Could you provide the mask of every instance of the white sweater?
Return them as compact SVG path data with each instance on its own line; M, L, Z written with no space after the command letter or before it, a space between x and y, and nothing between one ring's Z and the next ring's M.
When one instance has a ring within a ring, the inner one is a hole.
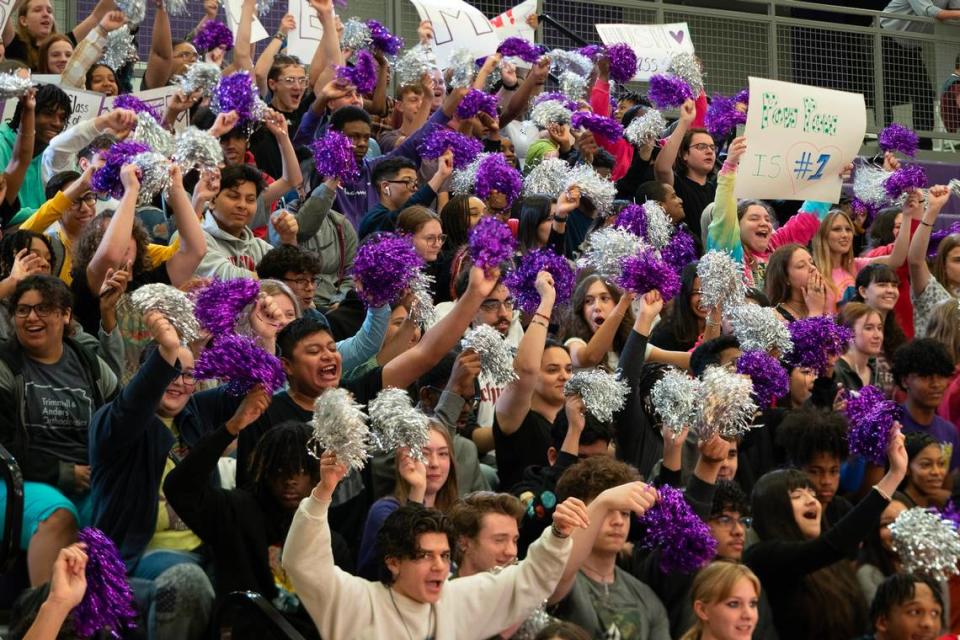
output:
M327 515L329 503L311 497L302 501L294 518L284 546L282 563L301 601L311 616L323 640L351 640L357 638L405 638L404 623L413 638L422 639L430 633L430 605L414 601L394 591L392 603L389 588L378 582L372 582L349 574L334 566ZM548 528L537 542L530 546L525 560L496 574L483 573L446 582L436 605L435 640L463 640L488 638L522 620L551 594L559 581L572 547L572 540L557 538Z

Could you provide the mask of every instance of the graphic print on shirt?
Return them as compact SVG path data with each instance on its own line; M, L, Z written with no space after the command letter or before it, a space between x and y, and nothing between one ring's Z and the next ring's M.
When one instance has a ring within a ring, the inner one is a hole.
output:
M86 388L85 380L79 378L75 383L64 376L63 384L52 384L31 380L25 381L25 398L26 412L24 418L25 427L30 435L31 448L77 464L87 464L86 450L88 439L87 429L93 412L93 400Z

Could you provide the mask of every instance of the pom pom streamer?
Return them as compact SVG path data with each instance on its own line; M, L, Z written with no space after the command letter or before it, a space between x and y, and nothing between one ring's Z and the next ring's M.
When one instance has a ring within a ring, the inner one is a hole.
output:
M878 143L881 150L899 152L910 157L914 157L917 151L919 143L919 138L916 133L899 123L892 123L881 131L878 137Z
M849 329L836 323L829 315L795 320L788 325L794 349L784 358L788 364L795 367L807 367L815 370L822 376L828 371L828 357L839 356L845 352L853 335Z
M568 98L563 93L555 92L546 92L538 95L533 101L534 106L542 102L549 101L557 101L563 104L565 108L572 112L577 110L578 106L576 102Z
M420 270L415 275L410 285L410 289L413 299L410 311L410 320L424 326L431 326L437 322L437 312L433 302L432 289L435 283L435 278L431 275L427 274Z
M921 166L913 164L908 164L895 171L888 176L884 182L884 189L889 197L896 200L914 190L927 187L928 183L927 177L924 170Z
M588 81L586 77L570 71L566 71L559 78L560 92L570 100L575 102L583 99L587 92L588 86Z
M394 74L397 80L398 87L415 86L421 86L422 78L424 74L430 74L433 68L428 59L421 51L410 49L398 58L394 66Z
M668 427L675 435L679 435L684 428L695 426L698 420L701 389L701 381L690 377L686 373L674 368L669 368L659 380L653 386L651 392L651 401L664 426Z
M354 66L339 66L337 69L337 77L342 80L356 87L360 94L371 94L375 89L377 81L377 65L375 60L370 52L365 50L361 50L357 52Z
M567 176L567 180L561 192L567 191L573 187L577 187L582 197L589 199L596 209L599 215L605 216L613 209L613 202L616 196L616 187L613 182L601 176L590 164L579 164L571 169Z
M645 214L646 226L644 236L647 242L657 249L661 249L667 245L675 232L675 228L670 218L662 207L658 202L650 200L645 202L642 207Z
M171 156L174 152L176 143L173 134L165 129L148 112L139 112L137 116L137 124L130 138L131 140L144 143L154 151L165 156Z
M512 260L516 247L516 242L510 229L506 224L491 216L482 219L469 233L469 253L472 263L476 266L488 271Z
M224 160L223 152L218 139L211 135L206 131L191 126L176 136L173 156L175 162L181 166L185 172L195 168L202 171L216 169Z
M196 91L200 90L204 96L210 95L220 81L222 74L220 68L216 65L212 63L200 62L196 62L187 67L186 71L183 75L175 77L174 81L185 95L190 95Z
M724 310L724 314L731 326L734 334L738 340L743 351L757 351L770 352L775 350L780 357L792 351L793 345L788 328L777 316L775 311L771 308L748 303L744 303Z
M213 345L204 350L196 360L195 375L198 380L214 379L227 381L226 389L228 393L238 396L246 394L257 385L262 385L269 395L283 387L285 379L282 365L279 359L259 346L254 338L233 334L226 334L217 337Z
M402 48L404 43L402 38L394 35L383 24L376 20L371 19L366 22L369 31L373 47L388 56L396 56Z
M487 200L494 190L506 196L507 201L506 205L508 209L520 195L523 184L523 180L521 174L507 162L504 156L499 153L482 156L477 166L474 182L474 193L482 200Z
M353 143L341 132L328 128L324 136L314 141L312 146L317 174L323 177L335 177L347 182L356 181L361 176L354 153Z
M352 17L343 23L343 30L341 40L341 48L350 50L353 52L369 49L373 42L372 33L368 24L355 17Z
M200 338L200 327L196 318L194 304L185 293L170 285L158 283L144 285L140 287L130 295L130 301L139 314L144 315L150 311L155 310L161 313L172 325L184 343L194 342Z
M146 15L146 0L118 0L115 4L118 10L122 11L126 16L128 20L131 24L138 24L142 22Z
M151 117L158 123L162 122L163 118L159 111L155 108L142 100L130 94L122 94L115 97L112 106L113 109L126 109L132 111L137 114L145 113Z
M167 192L171 184L170 168L172 164L164 154L151 151L139 154L131 158L131 163L137 167L140 184L140 189L137 202L139 207L147 205L158 195Z
M553 277L556 294L556 306L564 305L570 300L575 284L575 274L567 260L547 248L540 248L529 252L521 258L519 266L504 277L504 283L513 294L517 305L524 313L533 314L539 306L540 296L535 287L537 275L540 271L546 271Z
M561 75L568 70L582 76L589 75L593 67L593 61L589 58L575 51L567 51L559 49L551 50L547 55L551 62L551 73L557 76Z
M872 385L867 385L856 391L850 390L847 396L845 412L849 423L847 435L850 453L857 455L874 464L883 466L887 458L887 448L889 444L891 427L901 414L899 404L886 399L882 391Z
M761 407L770 407L773 402L789 393L789 375L783 368L779 361L762 351L746 351L738 358L736 368L737 373L748 376L752 384L754 402Z
M14 73L5 73L0 75L0 99L6 99L19 98L26 94L27 91L36 85L30 77L24 78Z
M421 411L413 406L409 394L404 390L390 387L381 390L368 406L370 421L370 435L375 448L385 452L390 452L402 447L408 448L413 459L425 461L422 450L429 444L429 418Z
M636 54L630 46L624 43L617 43L606 48L606 53L610 61L609 70L610 78L617 83L621 84L625 84L631 81L636 73L638 61Z
M162 0L167 11L171 16L180 17L188 15L187 0Z
M524 180L523 191L523 196L544 195L556 198L564 192L570 173L570 168L566 161L556 158L545 158L529 172Z
M671 266L660 260L652 249L645 249L636 255L626 259L623 264L621 275L616 278L616 283L625 290L631 291L639 296L654 290L658 290L665 301L669 301L679 293L680 285L680 279Z
M565 106L565 103L558 100L546 100L536 104L530 111L530 119L538 128L545 129L551 124L571 124L572 111Z
M576 372L565 384L564 391L566 395L579 394L583 400L585 409L603 424L613 422L614 414L625 406L626 400L630 390L630 386L616 375L597 368L588 368Z
M208 52L218 47L221 47L228 51L232 50L234 46L234 37L232 31L222 22L215 20L208 20L198 29L193 39L193 43L197 50L202 53Z
M313 433L307 444L308 453L319 460L323 451L330 451L336 454L338 462L351 469L360 470L366 465L370 435L366 420L367 416L363 411L363 405L357 404L348 390L341 388L331 388L322 393L315 401L312 421Z
M471 89L457 107L457 116L461 119L468 119L476 116L481 112L486 113L493 117L497 117L497 97L476 89Z
M571 117L571 123L574 128L583 128L609 141L614 141L620 138L623 133L623 128L617 121L612 118L601 116L589 111L575 111Z
M499 386L504 386L518 379L513 365L514 359L514 353L509 345L498 331L489 325L482 324L466 332L462 340L463 349L470 349L479 355L481 360L481 372Z
M921 507L914 507L903 512L889 526L893 549L903 564L903 571L942 580L958 573L957 564L960 559L960 538L954 525L951 521L942 517L933 510L928 510Z
M496 51L504 57L515 57L531 64L535 63L540 57L541 53L541 49L532 43L522 38L516 37L507 37L499 46Z
M702 377L700 414L696 429L700 439L710 439L715 433L726 439L741 437L750 427L758 408L753 399L754 389L750 378L744 375L730 373L725 367L712 366L707 368Z
M686 101L694 98L693 92L684 80L675 76L656 74L651 77L649 84L648 97L653 104L659 109L677 108Z
M257 0L256 5L256 9L257 13L260 17L267 15L270 11L275 0Z
M745 287L743 281L743 268L730 254L723 251L714 250L706 253L698 262L697 273L701 281L701 305L705 308L712 308L722 304L725 308L741 304L745 295Z
M879 208L885 206L889 199L885 189L885 181L891 174L879 167L868 164L861 164L856 169L853 182L853 191L856 198L868 206L873 206Z
M670 241L665 247L660 250L661 258L677 272L680 273L685 266L697 259L697 250L693 236L683 229L677 229Z
M717 543L709 528L692 510L680 491L668 485L658 487L659 497L655 505L646 511L639 519L641 547L648 549L658 549L660 553L660 568L663 573L693 573L711 561L715 556Z
M747 116L746 110L741 108L736 96L726 97L715 94L707 109L705 120L705 125L708 131L715 140L723 140L735 133L737 126L746 124Z
M259 282L248 277L228 280L213 280L197 294L195 305L195 315L200 325L214 337L233 332L238 322L249 306L257 301L260 291Z
M92 637L100 631L107 631L114 637L126 637L126 631L136 627L137 612L135 608L133 592L126 578L126 567L113 541L100 530L93 528L84 528L78 534L78 541L86 546L87 563L85 568L86 588L82 600L72 611L70 615L75 633L81 637Z
M265 114L267 107L260 98L254 86L249 72L240 71L222 77L212 94L211 109L214 113L236 112L239 118L237 126L242 127L251 125L262 120Z
M127 64L138 60L138 54L133 35L129 32L129 24L125 24L118 28L108 33L99 62L108 66L116 73Z
M392 233L384 233L360 245L354 261L353 272L355 278L360 282L362 290L358 292L368 307L378 308L398 300L405 289L407 289L424 263L409 240Z
M120 172L123 165L131 162L132 158L142 153L149 151L149 147L142 143L130 141L121 141L111 146L102 156L104 163L101 167L93 172L91 179L91 189L96 192L109 194L113 197L119 199L123 194L123 189L120 178Z
M449 83L452 88L469 88L472 84L477 72L474 57L470 50L460 49L453 52L448 61L448 68L451 72Z
M656 144L662 137L667 125L662 113L658 110L654 109L649 109L641 116L635 117L626 128L624 132L624 137L632 144L637 146L650 145Z
M702 74L699 63L693 53L686 52L675 53L671 60L668 71L685 82L690 89L694 97L698 96L702 93L704 88Z
M418 148L421 158L432 159L438 158L448 150L453 151L453 164L455 169L463 169L473 161L482 151L483 145L479 140L466 136L443 125L437 125L432 132L425 136Z
M624 229L613 227L605 227L588 236L576 265L581 269L592 269L605 278L610 279L617 277L622 273L623 264L627 259L636 255L643 245L642 241L635 235Z

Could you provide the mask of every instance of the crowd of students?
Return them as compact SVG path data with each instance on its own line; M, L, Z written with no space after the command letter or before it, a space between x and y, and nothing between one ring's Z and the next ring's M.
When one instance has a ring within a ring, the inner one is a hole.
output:
M571 107L531 121L530 110L553 82L550 54L524 67L496 53L478 65L469 88L435 65L387 95L395 60L376 50L376 87L365 95L340 72L356 52L341 48L342 23L331 0L309 0L324 36L308 64L283 51L295 21L289 14L258 56L249 41L256 0L245 0L234 38L197 50L194 34L172 34L165 1L148 3L152 46L141 78L127 59L115 68L99 57L136 4L104 0L67 34L58 33L50 0L18 0L3 31L3 70L60 74L62 80L27 90L0 131L0 221L0 442L15 458L25 480L19 570L2 577L5 586L23 590L12 606L11 638L75 637L70 614L84 598L89 547L77 542L80 529L94 526L116 543L140 615L135 629L105 629L125 637L192 639L209 635L219 605L231 591L256 591L306 638L539 638L924 640L960 630L960 581L912 574L892 543L890 524L907 508L951 507L960 459L960 235L932 234L952 190L940 184L913 190L872 217L843 197L838 205L735 199L736 168L750 141L733 133L716 140L704 127L706 93L686 101L661 139L636 143L573 127L569 113L588 110L626 125L653 109L647 98L611 81L611 60L600 51ZM821 371L771 348L789 378L789 390L753 415L754 428L737 438L670 429L655 405L653 389L671 367L698 378L713 366L734 369L745 348L729 309L707 306L697 259L712 249L728 252L741 265L747 300L784 324L830 315L853 336ZM204 91L172 97L159 124L172 130L181 114L220 141L224 163L214 171L173 165L162 197L144 192L143 173L130 163L120 169L118 198L91 188L108 152L136 128L142 115L121 107L67 127L74 106L61 85L113 95L174 84L199 60L250 77L268 108L254 126L239 126L236 112L217 113ZM569 301L547 269L535 275L536 305L524 310L506 275L534 251L549 251L573 264L630 203L660 205L673 233L689 234L697 257L676 266L680 292L667 302L657 289L638 295L590 267L579 269ZM260 294L236 318L238 328L281 361L286 385L271 395L261 384L241 395L196 370L206 340L186 344L174 317L130 303L134 291L157 282L195 293L216 280L256 279ZM423 449L377 452L358 470L329 449L315 458L310 448L317 399L339 387L364 406L386 388L404 389L430 421ZM412 292L379 307L366 305L353 266L359 249L388 232L408 240L424 263L437 320L423 322ZM676 486L717 545L714 559L696 572L679 571L645 543L635 521ZM472 139L527 180L523 193L456 188L455 149L427 159L423 146L444 127ZM850 453L844 402L869 384L903 407L880 464ZM565 385L575 373L593 367L617 374L630 391L610 422L597 419ZM515 258L494 269L472 264L469 233L488 216L504 221L518 241ZM352 178L319 174L310 146L331 132L347 137L358 171ZM494 329L513 356L513 380L491 374L483 354L460 344L466 332L482 325ZM540 193L529 187L541 166L588 171L591 180ZM241 613L232 626L234 637L280 638L261 618ZM495 97L497 115L458 110L471 87ZM432 24L423 22L414 55L434 56ZM206 0L198 33L218 21L218 2ZM890 151L873 161L894 172L903 161ZM0 486L0 529L8 496Z

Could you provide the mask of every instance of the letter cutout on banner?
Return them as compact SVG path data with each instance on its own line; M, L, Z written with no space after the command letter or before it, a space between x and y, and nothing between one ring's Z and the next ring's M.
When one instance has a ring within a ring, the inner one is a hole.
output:
M89 91L75 89L71 87L61 86L60 88L70 97L72 109L71 114L67 121L66 128L72 127L83 121L94 118L101 112L106 98L103 94ZM8 121L13 115L18 102L17 98L4 101L2 116L3 121ZM58 84L61 78L56 75L51 76L38 74L33 74L33 79L39 84ZM56 82L48 81L52 77Z
M744 134L748 141L747 150L738 167L735 192L737 198L779 198L795 200L815 200L835 203L839 201L842 184L840 172L858 154L866 129L866 113L863 95L772 80L750 77L749 81L750 101Z
M421 20L431 20L433 27L437 62L441 68L446 67L453 52L459 49L468 49L477 58L487 56L495 52L500 43L500 39L490 21L477 9L462 0L410 0L417 10Z
M225 11L227 25L236 37L238 27L240 19L243 0L223 0L223 4ZM254 14L251 32L251 43L259 42L269 37L269 35L264 27L255 14Z
M652 75L665 71L673 55L683 52L694 53L694 45L686 22L669 24L650 25L600 24L596 25L596 29L602 42L607 45L626 43L634 50L638 59L637 73L632 80L647 82Z
M309 4L308 0L290 0L288 12L295 17L296 28L287 35L287 53L296 56L305 63L309 63L318 47L323 34L323 28L315 11Z

